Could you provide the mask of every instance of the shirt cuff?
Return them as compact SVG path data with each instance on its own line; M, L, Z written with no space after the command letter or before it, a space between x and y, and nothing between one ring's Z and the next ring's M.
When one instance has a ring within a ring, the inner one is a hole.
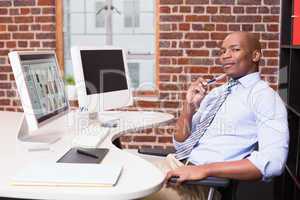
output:
M246 158L261 172L262 176L262 181L266 181L266 182L271 180L271 177L268 176L267 171L267 167L270 161L264 157L260 155L261 154L257 151L253 151L249 157Z
M173 141L174 147L176 150L181 147L181 145L185 142L180 142L176 141L174 135L173 136Z

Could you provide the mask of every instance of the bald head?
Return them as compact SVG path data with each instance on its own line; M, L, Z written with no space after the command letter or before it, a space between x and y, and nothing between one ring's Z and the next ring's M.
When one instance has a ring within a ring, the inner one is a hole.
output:
M252 52L256 50L260 52L261 50L261 46L258 38L254 33L244 32L232 32L234 33L230 33L224 40L224 41L228 39L233 37L240 41L240 42L245 48L246 49Z

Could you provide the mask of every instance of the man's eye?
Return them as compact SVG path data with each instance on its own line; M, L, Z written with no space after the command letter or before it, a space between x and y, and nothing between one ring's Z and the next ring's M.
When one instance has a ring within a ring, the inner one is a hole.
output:
M232 51L235 52L240 51L240 48L233 48Z

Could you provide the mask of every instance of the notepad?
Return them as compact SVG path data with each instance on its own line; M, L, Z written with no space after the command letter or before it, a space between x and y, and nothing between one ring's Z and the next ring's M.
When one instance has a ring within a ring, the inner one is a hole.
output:
M122 171L122 166L111 165L97 164L85 164L57 163L50 164L42 163L35 163L25 167L15 175L12 179L12 185L19 186L69 186L92 187L111 187L116 185Z

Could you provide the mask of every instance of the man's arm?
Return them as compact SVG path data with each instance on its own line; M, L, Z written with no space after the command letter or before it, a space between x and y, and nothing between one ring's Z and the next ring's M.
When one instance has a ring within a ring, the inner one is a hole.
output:
M174 135L174 139L178 142L184 142L189 136L191 132L192 120L192 118L196 110L199 106L203 98L205 97L207 88L207 84L205 80L201 78L198 78L189 88L187 92L186 99L183 104L183 109L177 122L176 125L177 130L181 131L177 131Z
M181 167L174 170L172 170L167 173L166 180L167 180L173 176L178 176L177 183L178 185L184 181L189 180L195 180L204 179L210 176L217 177L234 179L239 180L256 180L261 179L262 175L258 169L247 159L236 161L220 162L214 163L195 166L190 165Z

